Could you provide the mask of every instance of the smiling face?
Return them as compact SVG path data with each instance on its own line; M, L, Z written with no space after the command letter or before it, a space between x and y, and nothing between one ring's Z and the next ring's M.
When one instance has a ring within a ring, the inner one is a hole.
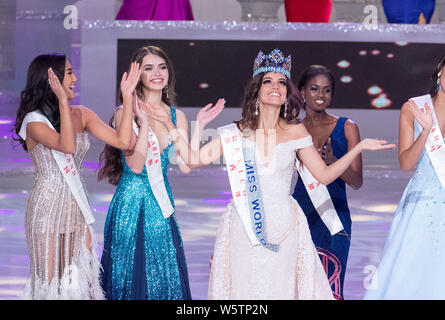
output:
M164 89L168 82L169 76L168 68L165 60L161 57L157 55L153 54L149 54L143 57L142 64L142 68L141 79L143 86L149 90L160 91Z
M311 110L318 112L325 110L330 104L332 99L332 86L327 76L323 75L318 75L309 80L305 86L300 90L305 99L306 103L306 110L310 109Z
M280 73L269 72L264 75L258 96L262 104L269 105L275 105L281 107L285 102L287 95L287 82L288 80L286 76Z
M62 85L67 95L68 99L69 100L70 100L74 99L75 95L74 88L77 81L77 78L74 73L72 69L72 67L69 60L67 59L66 58L65 67L65 71L63 80Z

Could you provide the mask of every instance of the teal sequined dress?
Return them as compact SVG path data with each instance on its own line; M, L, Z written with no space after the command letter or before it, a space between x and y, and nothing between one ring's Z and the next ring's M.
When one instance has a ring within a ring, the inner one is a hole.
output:
M107 299L170 300L191 299L187 269L181 236L174 214L165 219L151 189L145 166L141 174L136 174L129 168L121 150L121 155L123 166L123 173L109 208L105 225L104 236L104 249L101 262L103 269L101 276L102 286ZM169 144L163 151L161 155L162 167L166 189L173 207L174 203L170 185L167 179L167 170L169 163L169 155L175 156L174 144ZM172 122L176 125L176 108L171 107Z

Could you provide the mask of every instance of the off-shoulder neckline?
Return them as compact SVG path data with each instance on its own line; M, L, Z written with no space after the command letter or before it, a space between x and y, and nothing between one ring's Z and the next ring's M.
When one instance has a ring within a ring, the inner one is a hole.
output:
M309 138L312 138L310 137L312 136L308 135L301 138L291 139L290 140L278 143L276 146L287 144L291 142L295 142L301 140L305 140ZM245 137L242 137L242 139L249 141L255 144L256 146L256 142L255 141Z

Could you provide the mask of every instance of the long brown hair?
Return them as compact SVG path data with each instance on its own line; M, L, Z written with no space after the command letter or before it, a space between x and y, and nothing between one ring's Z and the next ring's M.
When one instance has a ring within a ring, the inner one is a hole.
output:
M258 116L255 115L256 105L262 83L265 73L260 73L248 81L248 82L245 88L241 106L242 108L242 119L236 122L240 130L250 129L255 131L258 127ZM289 78L286 81L288 106L286 112L286 118L284 115L285 104L281 106L279 117L283 119L290 124L294 124L302 121L298 118L299 113L303 105L303 99L300 92Z
M101 167L98 173L98 180L107 179L110 184L117 185L119 182L123 172L123 165L120 150L109 145L105 145L104 149L99 157L99 167ZM169 106L175 105L176 101L176 94L174 89L175 83L175 76L172 62L164 50L158 47L148 45L140 48L134 53L131 59L131 62L138 62L142 66L142 61L145 56L151 54L157 55L165 60L169 76L167 86L162 93L162 101ZM135 91L139 98L143 100L143 85L141 80L137 85ZM114 120L114 113L109 122L109 126L113 126ZM121 104L123 101L121 92L119 92Z

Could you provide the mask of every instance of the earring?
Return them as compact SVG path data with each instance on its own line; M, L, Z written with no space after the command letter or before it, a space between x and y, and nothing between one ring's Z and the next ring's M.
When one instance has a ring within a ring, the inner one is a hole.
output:
M441 89L440 81L441 73L440 71L437 76L437 91L440 91Z
M259 111L258 113L259 107L259 98L257 98L255 105L256 107L255 112L255 116L258 116Z
M164 92L166 95L167 100L169 98L168 91L168 83L164 88Z
M286 99L284 106L285 106L284 109L284 118L286 118L287 114L288 103L288 99Z

